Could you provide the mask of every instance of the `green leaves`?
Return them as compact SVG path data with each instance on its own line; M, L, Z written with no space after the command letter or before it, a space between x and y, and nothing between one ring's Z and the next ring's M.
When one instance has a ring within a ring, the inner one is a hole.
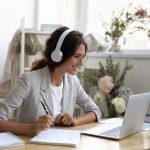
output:
M127 72L133 68L133 66L130 62L129 60L126 60L125 64L121 69L120 64L120 62L118 62L114 63L113 59L110 54L110 56L107 58L106 59L106 64L101 64L103 63L99 62L99 69L87 69L83 72L82 77L84 80L87 88L87 86L89 87L94 85L97 86L98 79L106 75L108 75L112 77L115 85L114 90L112 92L113 95L115 95L119 93L117 92L120 87L124 85L124 80L127 73Z
M127 72L133 68L133 66L128 59L126 60L124 65L120 65L122 64L119 62L114 62L114 61L110 54L109 57L106 58L106 63L104 64L101 62L99 62L99 69L87 69L83 72L82 77L84 81L84 87L88 94L89 91L88 91L90 87L97 86L97 83L100 78L105 76L106 75L111 76L113 79L114 87L110 93L103 96L99 98L95 96L95 100L97 104L101 110L104 118L108 118L115 117L117 114L115 107L112 103L112 99L113 99L116 97L121 97L125 99L126 101L128 98L129 93L130 95L130 90L126 89L128 88L123 89L122 87L124 87L124 82Z

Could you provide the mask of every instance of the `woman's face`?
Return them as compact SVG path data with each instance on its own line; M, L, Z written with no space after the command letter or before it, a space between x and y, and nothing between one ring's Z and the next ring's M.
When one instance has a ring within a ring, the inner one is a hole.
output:
M80 70L82 65L83 65L85 57L85 46L86 45L83 44L79 45L79 46L76 51L74 55L67 60L63 65L63 67L64 67L66 71L64 72L68 72L70 74L74 75Z

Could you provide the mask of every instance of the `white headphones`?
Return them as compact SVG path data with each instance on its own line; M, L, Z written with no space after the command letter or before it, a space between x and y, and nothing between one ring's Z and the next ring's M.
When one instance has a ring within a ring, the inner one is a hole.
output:
M60 62L62 59L63 53L61 51L61 47L63 42L65 38L72 30L68 29L64 31L59 38L59 39L56 46L55 50L51 53L51 59L55 62Z

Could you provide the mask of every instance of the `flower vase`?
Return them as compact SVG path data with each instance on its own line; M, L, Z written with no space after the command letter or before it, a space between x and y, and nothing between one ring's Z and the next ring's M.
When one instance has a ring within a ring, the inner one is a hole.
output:
M110 52L119 52L121 47L120 46L116 41L113 41L111 44L110 48L109 49Z

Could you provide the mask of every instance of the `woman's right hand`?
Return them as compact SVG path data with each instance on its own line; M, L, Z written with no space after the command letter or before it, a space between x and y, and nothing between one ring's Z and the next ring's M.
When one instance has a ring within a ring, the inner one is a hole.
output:
M33 134L35 134L35 135L39 133L39 132L47 129L54 125L54 118L52 116L48 115L43 115L42 117L41 115L33 126Z

